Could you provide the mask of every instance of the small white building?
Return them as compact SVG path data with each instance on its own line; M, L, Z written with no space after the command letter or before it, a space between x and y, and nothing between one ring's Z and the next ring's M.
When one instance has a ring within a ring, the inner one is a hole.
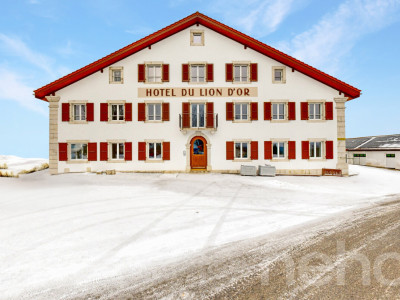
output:
M70 172L95 172L107 170L142 172L188 172L196 170L237 173L242 165L275 165L278 174L321 175L323 169L336 169L347 175L345 143L345 102L360 96L360 90L200 13L197 12L181 20L45 86L34 91L36 98L49 102L50 134L49 160L51 174Z
M362 165L388 168L400 170L400 134L396 134L392 135L372 136L365 137L351 138L346 139L347 157L348 163L356 165Z

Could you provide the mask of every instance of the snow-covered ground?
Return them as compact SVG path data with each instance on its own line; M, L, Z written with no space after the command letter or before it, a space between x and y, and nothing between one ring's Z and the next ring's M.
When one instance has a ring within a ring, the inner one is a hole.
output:
M40 158L23 158L15 156L7 155L0 155L0 176L13 177L18 177L19 174L23 174L35 172L41 170L48 168L48 160Z
M69 174L50 176L47 170L14 178L0 178L0 298L30 298L33 293L64 286L72 286L126 274L138 274L145 270L181 259L193 253L232 242L261 236L309 221L326 217L338 212L383 200L387 195L400 193L400 172L390 170L358 166L351 166L351 172L359 174L348 178L330 177L298 177L282 176L273 178L215 174L118 174L113 176L90 174Z

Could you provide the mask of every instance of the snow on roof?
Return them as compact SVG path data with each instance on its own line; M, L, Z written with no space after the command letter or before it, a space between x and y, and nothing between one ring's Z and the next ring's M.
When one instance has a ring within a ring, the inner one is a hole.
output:
M365 137L351 138L346 139L346 146L347 150L387 150L389 149L400 150L400 134L394 134L392 135L370 136Z

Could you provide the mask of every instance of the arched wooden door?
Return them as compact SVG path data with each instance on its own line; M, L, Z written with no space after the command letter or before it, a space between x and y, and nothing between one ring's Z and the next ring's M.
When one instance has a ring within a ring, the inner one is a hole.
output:
M207 143L204 137L196 136L191 141L190 154L191 168L194 169L207 169Z

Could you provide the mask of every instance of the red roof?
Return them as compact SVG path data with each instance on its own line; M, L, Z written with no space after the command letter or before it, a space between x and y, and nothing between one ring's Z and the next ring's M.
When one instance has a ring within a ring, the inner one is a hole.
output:
M198 12L189 16L158 31L131 44L61 78L34 91L36 98L47 101L45 97L73 83L113 64L139 51L195 24L200 24L236 41L279 62L323 83L341 92L351 100L360 96L360 90L340 80L306 64L282 52L242 33L213 19Z

